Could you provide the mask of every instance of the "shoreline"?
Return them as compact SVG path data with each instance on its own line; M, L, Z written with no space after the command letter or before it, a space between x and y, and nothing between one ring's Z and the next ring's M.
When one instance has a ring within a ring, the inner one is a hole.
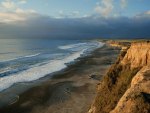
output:
M150 71L150 50L150 43L147 39L147 41L135 41L127 43L123 43L123 45L119 42L120 43L116 42L113 41L113 46L119 47L118 46L118 45L122 47L125 45L126 49L122 48L122 49L116 61L109 69L107 73L103 78L100 83L97 87L97 94L93 101L89 110L87 113L144 113L149 113L150 111L150 102L149 98L150 94L150 88L149 90L150 83L149 79Z
M67 110L71 110L72 111L68 113L73 113L77 112L79 113L86 112L90 106L92 101L96 94L96 86L99 82L99 81L105 74L107 70L113 62L114 62L118 55L120 50L116 48L110 47L108 45L104 45L104 46L93 51L90 55L79 58L77 60L75 63L71 64L65 69L55 74L52 78L47 75L46 77L40 78L42 79L36 81L37 83L31 82L33 83L19 83L15 85L13 90L8 89L5 94L8 92L13 93L16 91L18 91L17 97L19 94L19 100L14 103L11 101L13 104L0 108L0 112L7 113L13 113L14 111L17 113L21 113L23 109L25 113L31 112L35 113L42 112L43 108L47 110L43 112L49 111L53 112L55 111L56 113L61 111L61 109L59 108L65 107L65 108L62 113L69 111ZM20 87L24 87L24 91L20 91L23 89ZM0 94L0 99L4 96ZM81 102L83 105L80 105ZM86 104L85 106L84 104L85 102ZM72 107L69 105L73 105Z
M80 50L73 52L72 53L67 55L63 58L59 59L53 59L45 61L45 63L41 64L40 63L30 67L31 68L20 71L16 71L14 74L13 71L10 75L10 76L4 73L1 77L3 77L0 80L1 81L0 88L0 92L1 92L9 88L15 84L22 83L32 83L32 82L40 80L41 78L45 78L47 76L51 76L55 75L60 72L62 72L69 66L76 63L79 59L84 57L88 55L92 52L98 48L101 48L104 44L104 43L96 41L94 41L95 47L91 49L87 47L86 49ZM84 44L88 43L92 43L92 41L89 41ZM61 49L67 51L67 47L66 49L64 48ZM26 56L22 57L20 58L26 58ZM20 64L22 64L24 63L21 63L19 60ZM68 45L66 46L71 46L69 45ZM59 48L59 47L60 46L56 47ZM72 45L74 45L73 43ZM17 57L16 59L18 59ZM56 65L53 65L54 64Z

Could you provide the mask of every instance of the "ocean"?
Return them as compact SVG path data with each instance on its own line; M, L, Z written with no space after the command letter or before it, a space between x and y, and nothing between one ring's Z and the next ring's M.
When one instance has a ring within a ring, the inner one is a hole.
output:
M23 82L29 82L40 79L41 78L46 76L47 75L51 75L55 72L60 71L66 68L68 64L69 64L76 61L79 57L82 57L87 55L92 51L103 46L104 44L100 42L89 40L71 40L65 39L61 40L49 39L0 39L0 91L1 91L8 88L14 84L16 83Z

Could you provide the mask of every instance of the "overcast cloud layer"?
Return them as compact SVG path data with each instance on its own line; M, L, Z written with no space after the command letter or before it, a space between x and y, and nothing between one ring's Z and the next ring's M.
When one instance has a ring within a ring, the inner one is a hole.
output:
M109 18L93 16L80 18L58 18L60 19L52 18L47 16L43 16L35 14L34 13L31 17L30 15L26 20L9 23L0 23L0 34L1 34L0 38L100 38L98 37L107 38L146 38L150 37L150 16L147 11L144 13L131 18L123 17L109 17Z
M30 1L24 0L3 0L0 4L0 38L65 38L74 39L81 38L85 39L90 38L150 38L150 10L148 10L144 12L140 12L138 15L136 14L133 16L123 16L119 15L115 12L114 11L116 7L115 6L115 1L113 0L97 0L100 2L97 2L95 7L94 8L94 13L93 13L89 15L85 15L79 16L80 11L74 11L69 14L65 14L63 11L59 11L60 15L55 17L46 16L32 9L23 9L20 7ZM127 0L119 0L120 6L119 4L120 10L126 8L129 1ZM18 2L13 2L16 1Z

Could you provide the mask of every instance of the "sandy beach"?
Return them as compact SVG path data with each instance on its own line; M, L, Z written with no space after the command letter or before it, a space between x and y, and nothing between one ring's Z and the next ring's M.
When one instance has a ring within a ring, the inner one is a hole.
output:
M97 49L90 54L90 55L80 58L74 63L69 65L68 68L62 71L57 73L51 78L48 76L34 82L30 83L20 83L16 84L12 87L0 93L0 105L1 105L0 109L0 113L86 113L89 109L94 98L96 94L96 87L99 82L101 79L106 73L111 64L113 64L116 59L116 58L120 51L119 49L111 47L107 45L105 45L101 48Z

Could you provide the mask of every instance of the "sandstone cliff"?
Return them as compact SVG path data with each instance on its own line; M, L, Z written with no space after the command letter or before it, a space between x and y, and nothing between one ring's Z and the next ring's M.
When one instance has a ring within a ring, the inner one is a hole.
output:
M98 88L97 95L91 108L88 113L139 113L150 113L150 42L148 41L146 42L140 42L132 43L130 47L127 51L122 51L115 64L111 67L106 75L98 86Z
M122 51L128 49L128 46L130 46L130 42L125 41L121 42L122 41L115 41L111 40L106 42L108 43L106 44L112 45L110 46L121 48Z
M133 79L131 83L131 86L125 93L119 101L116 107L113 111L110 112L113 113L150 113L150 102L149 104L150 100L150 67L148 66L146 66L142 68L136 75Z
M143 42L139 43L132 43L131 47L130 48L127 52L126 56L124 58L121 62L123 65L130 64L131 68L135 68L144 66L150 64L150 43L148 42Z

